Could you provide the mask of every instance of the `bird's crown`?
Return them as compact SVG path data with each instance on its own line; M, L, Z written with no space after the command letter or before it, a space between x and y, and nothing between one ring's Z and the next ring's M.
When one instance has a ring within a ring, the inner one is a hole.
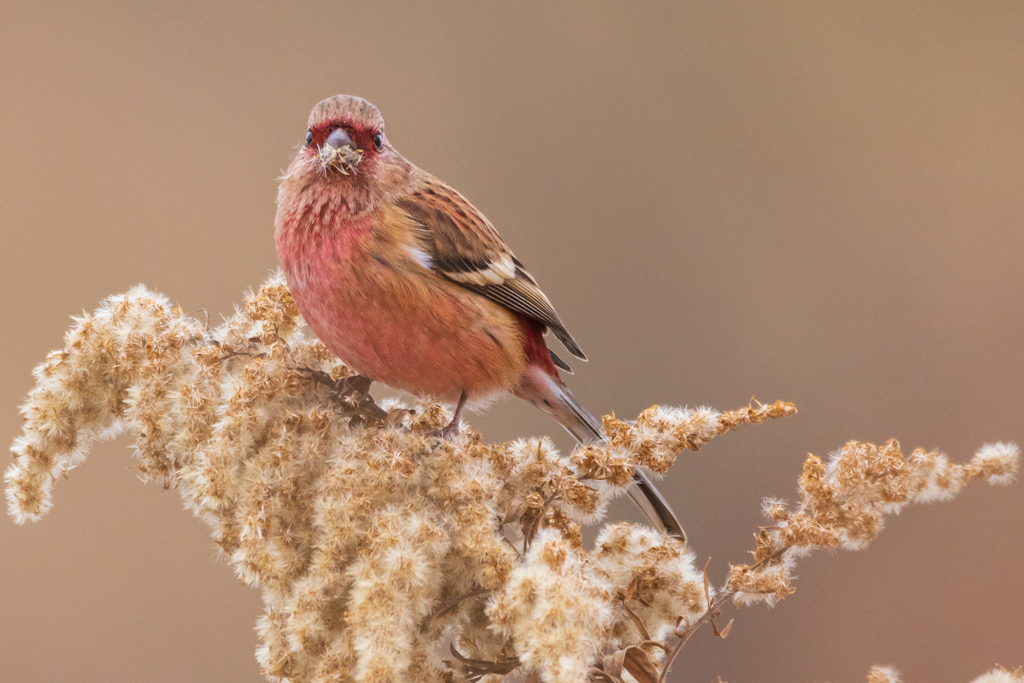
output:
M382 116L376 106L364 99L356 96L339 94L319 102L313 109L309 118L309 129L314 130L326 123L339 124L353 129L372 130L379 130L383 124Z

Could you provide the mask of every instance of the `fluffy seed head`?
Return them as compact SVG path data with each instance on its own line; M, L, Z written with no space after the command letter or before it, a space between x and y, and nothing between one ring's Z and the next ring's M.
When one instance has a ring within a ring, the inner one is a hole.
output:
M951 464L942 454L916 451L906 458L895 441L880 446L850 442L825 463L812 455L804 465L796 505L767 501L769 524L758 533L754 564L733 567L727 586L713 591L687 545L644 527L616 523L601 529L595 548L585 548L579 525L603 520L609 501L625 492L636 466L664 472L684 450L696 450L719 434L796 412L783 402L726 412L653 407L631 422L605 417L609 441L563 455L547 437L488 445L468 429L452 444L425 436L451 417L439 405L387 403L385 411L365 413L332 391L351 372L307 330L281 275L274 275L224 324L213 330L142 287L106 301L95 313L77 319L62 350L50 354L35 371L36 383L22 408L25 422L6 475L8 510L18 524L38 520L51 508L54 483L83 462L93 442L127 432L133 437L140 476L177 489L186 507L210 526L213 539L241 579L262 592L266 612L258 621L260 667L270 680L459 683L515 675L550 683L655 679L669 662L668 645L688 625L697 626L731 597L741 603L777 601L790 593L796 559L815 548L863 548L881 530L883 517L911 503L948 498L973 478L1006 484L1017 469L1018 450L1010 444L987 445L966 465ZM978 681L1005 683L1017 675L994 671Z

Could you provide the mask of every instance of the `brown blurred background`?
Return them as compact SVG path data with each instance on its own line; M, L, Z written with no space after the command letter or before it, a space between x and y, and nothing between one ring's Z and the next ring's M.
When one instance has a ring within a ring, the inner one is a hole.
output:
M0 307L0 442L18 435L18 404L31 386L31 368L60 344L70 316L142 281L193 312L226 313L277 264L272 238L276 179L304 137L307 112L321 98L340 92L362 95L381 107L392 142L410 159L453 184L488 215L543 286L592 360L570 380L574 391L593 410L631 417L654 402L736 408L755 398L797 402L798 417L733 433L678 461L664 486L717 583L750 550L763 496L792 497L805 453L826 454L848 440L899 440L967 459L987 440L1022 440L1024 295L1024 6L1020 2L818 3L531 4L247 3L18 3L6 0L0 20ZM262 602L218 560L204 524L184 513L176 495L136 481L127 438L96 447L86 464L57 486L53 513L34 526L0 522L0 678L4 681L259 681L253 626ZM974 484L952 503L909 508L865 553L818 554L800 564L797 593L775 608L728 609L738 620L726 642L700 632L678 659L672 681L863 681L871 664L894 664L911 682L966 682L995 664L1024 665L1024 486L1003 489ZM491 440L561 431L527 404L507 401L469 420Z

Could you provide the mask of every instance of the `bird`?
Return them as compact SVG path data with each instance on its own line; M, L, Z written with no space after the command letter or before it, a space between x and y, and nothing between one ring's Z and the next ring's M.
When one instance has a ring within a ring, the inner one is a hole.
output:
M390 144L379 108L359 96L337 95L320 101L311 111L304 140L279 183L275 221L275 245L289 289L304 320L327 348L362 378L455 406L453 420L434 434L447 440L457 437L463 409L483 407L507 393L527 401L555 419L582 445L604 441L600 423L571 395L558 370L571 373L569 365L547 346L544 336L550 331L572 357L587 358L533 277L505 243L488 219L455 189L410 162ZM667 502L645 474L637 468L630 495L653 524L685 541L685 533Z

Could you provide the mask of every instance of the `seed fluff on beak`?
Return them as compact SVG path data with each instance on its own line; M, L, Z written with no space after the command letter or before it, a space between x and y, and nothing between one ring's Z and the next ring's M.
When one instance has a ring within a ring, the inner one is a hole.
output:
M331 168L347 175L355 172L356 168L362 159L363 153L362 149L356 149L351 146L346 146L339 148L335 148L328 145L319 146L319 169L322 174L326 175Z
M346 131L342 128L338 128L329 135L323 145L319 146L319 171L325 175L332 168L346 175L354 173L364 154L363 150L356 147Z

